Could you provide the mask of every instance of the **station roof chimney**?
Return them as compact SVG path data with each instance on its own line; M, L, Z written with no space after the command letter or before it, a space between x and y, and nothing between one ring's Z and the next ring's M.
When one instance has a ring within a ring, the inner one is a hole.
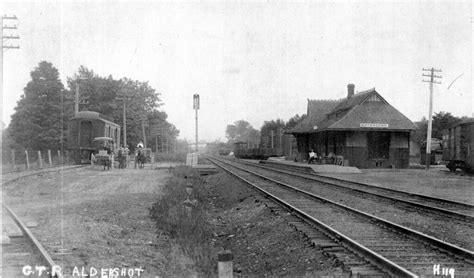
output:
M348 99L351 98L353 96L354 96L355 85L353 84L349 84L347 85L348 91L347 97Z

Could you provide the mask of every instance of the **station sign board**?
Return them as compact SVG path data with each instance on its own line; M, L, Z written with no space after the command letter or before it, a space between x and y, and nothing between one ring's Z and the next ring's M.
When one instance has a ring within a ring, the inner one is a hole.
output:
M385 123L360 123L360 127L371 128L388 128L389 126L389 124Z

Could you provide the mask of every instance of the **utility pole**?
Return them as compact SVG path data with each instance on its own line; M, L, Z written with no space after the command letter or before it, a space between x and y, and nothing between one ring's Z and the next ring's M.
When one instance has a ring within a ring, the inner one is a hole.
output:
M79 81L76 85L75 96L75 104L74 115L77 115L79 111Z
M145 118L144 116L141 120L142 129L142 133L143 137L144 148L146 148L146 138L145 134L146 136L145 131Z
M4 25L4 20L18 20L16 16L15 15L11 16L7 16L5 15L0 17L0 22L1 30L0 35L1 39L0 68L0 97L3 103L3 64L4 66L3 58L3 54L4 50L5 52L9 50L10 49L18 49L21 48L17 45L4 45L5 42L11 39L17 39L21 38L18 35L4 34L4 30L17 30L17 26L15 25ZM0 115L3 114L3 107L4 106L0 107Z
M199 101L199 94L194 94L193 97L193 108L195 111L195 150L197 154L198 152L198 119Z
M271 136L271 149L275 148L274 147L274 140L273 142L274 135L274 131L272 130L270 130Z
M164 153L164 133L165 135L164 129L165 128L161 127L161 131L160 135L161 139L161 152Z
M76 114L79 112L80 96L79 98L80 92L80 84L81 80L87 80L87 78L80 75L77 78L75 92L75 102L74 111L74 115L78 115ZM82 104L87 104L87 99L89 98L86 98L82 100Z
M124 144L123 142L124 147L128 149L126 138L126 108L125 110L126 106L125 98L123 98L123 126L124 130L123 139Z
M422 82L429 82L430 84L429 89L430 87L430 98L429 107L428 128L427 132L426 149L426 170L429 170L431 158L431 147L432 125L432 117L433 95L433 83L440 84L442 83L440 82L435 80L435 78L442 78L442 76L439 76L435 75L435 72L441 72L441 70L435 69L434 68L426 69L423 68L422 71L425 72L429 72L429 74L423 74L421 75L427 77L431 78L428 80L422 80Z
M126 137L127 139L126 133L127 135L126 122L126 102L127 98L125 94L123 94L123 97L118 97L115 99L120 100L124 101L123 102L123 133L123 143L124 147L128 148L127 141Z

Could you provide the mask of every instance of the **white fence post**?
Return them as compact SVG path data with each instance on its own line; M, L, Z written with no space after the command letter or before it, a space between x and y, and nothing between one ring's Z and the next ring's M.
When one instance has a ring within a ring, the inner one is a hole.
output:
M42 169L43 168L42 161L41 151L38 151L38 158L39 168Z
M29 164L28 152L29 151L25 150L26 158L26 168L28 171L30 167Z
M60 150L57 151L58 155L58 164L62 164L61 161L62 163L61 154Z
M233 258L232 254L230 250L223 250L218 253L218 278L232 278L233 276L233 261L232 263Z
M13 171L17 170L14 168L16 168L15 161L15 152L16 151L12 150L12 163Z
M48 156L50 167L52 167L52 161L51 154L51 150L48 150Z

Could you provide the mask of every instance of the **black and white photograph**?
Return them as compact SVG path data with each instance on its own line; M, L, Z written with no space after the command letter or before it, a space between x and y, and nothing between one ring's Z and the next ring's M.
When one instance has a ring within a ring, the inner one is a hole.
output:
M474 125L473 60L474 10L472 0L402 1L349 0L249 1L202 0L154 1L107 0L95 1L6 1L0 3L2 47L0 76L1 98L1 213L0 278L130 277L163 278L313 277L334 278L367 277L474 277Z

